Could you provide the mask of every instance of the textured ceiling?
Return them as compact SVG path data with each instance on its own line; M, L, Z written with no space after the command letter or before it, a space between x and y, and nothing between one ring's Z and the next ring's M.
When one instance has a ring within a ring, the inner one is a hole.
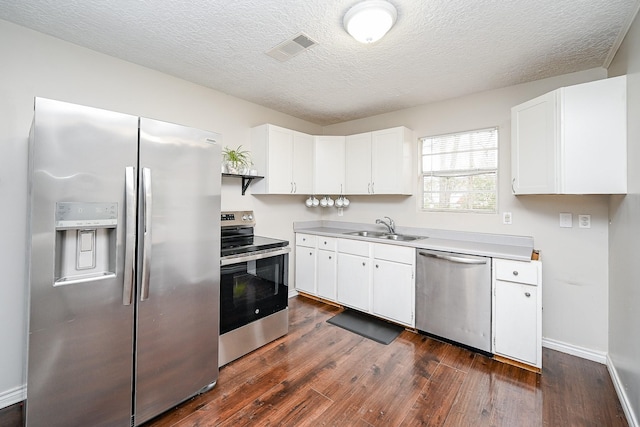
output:
M321 125L326 125L369 116L481 91L607 65L625 34L639 6L639 0L389 0L399 10L396 24L382 40L372 45L362 45L348 35L342 27L343 16L356 0L51 0L0 0L0 18L100 52L167 73ZM301 31L319 44L286 62L279 62L264 53Z

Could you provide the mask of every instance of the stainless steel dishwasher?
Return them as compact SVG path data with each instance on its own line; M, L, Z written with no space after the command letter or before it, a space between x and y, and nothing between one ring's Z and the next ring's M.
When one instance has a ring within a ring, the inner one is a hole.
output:
M417 249L416 276L416 327L419 331L459 343L491 354L491 258Z

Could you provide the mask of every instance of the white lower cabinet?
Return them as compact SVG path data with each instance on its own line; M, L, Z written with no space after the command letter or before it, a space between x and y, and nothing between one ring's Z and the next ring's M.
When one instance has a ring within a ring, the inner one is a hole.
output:
M337 301L337 266L336 243L336 239L320 237L318 241L317 264L316 287L317 295L322 298L332 301Z
M297 235L295 270L295 286L296 290L316 295L316 257L315 236L309 236L313 238L313 246L304 246L297 243L301 240Z
M373 314L413 327L414 325L414 290L415 288L413 279L414 275L414 270L412 265L382 260L374 260L373 279Z
M494 304L493 350L495 354L541 369L542 365L542 308L541 261L522 262L493 259L494 271Z
M346 239L338 239L337 252L337 301L342 304L399 323L413 327L415 323L414 318L415 296L415 248L384 244L371 243Z
M338 239L337 244L337 301L342 304L362 311L369 312L370 304L371 264L370 250L371 244L364 241L345 239Z

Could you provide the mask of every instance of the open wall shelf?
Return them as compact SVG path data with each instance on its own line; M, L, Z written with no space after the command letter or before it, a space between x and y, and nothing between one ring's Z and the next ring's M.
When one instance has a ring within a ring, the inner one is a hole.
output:
M224 177L241 178L242 180L242 195L245 195L245 193L248 187L254 179L260 179L264 178L263 176L249 175L234 174L222 173L223 178Z

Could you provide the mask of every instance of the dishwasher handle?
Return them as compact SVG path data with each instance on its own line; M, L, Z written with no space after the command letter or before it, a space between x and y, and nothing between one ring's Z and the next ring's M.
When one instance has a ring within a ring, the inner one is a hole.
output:
M435 253L418 251L418 254L422 256L436 258L457 263L466 264L482 265L487 263L487 259L468 258L461 256L451 255L437 254Z

